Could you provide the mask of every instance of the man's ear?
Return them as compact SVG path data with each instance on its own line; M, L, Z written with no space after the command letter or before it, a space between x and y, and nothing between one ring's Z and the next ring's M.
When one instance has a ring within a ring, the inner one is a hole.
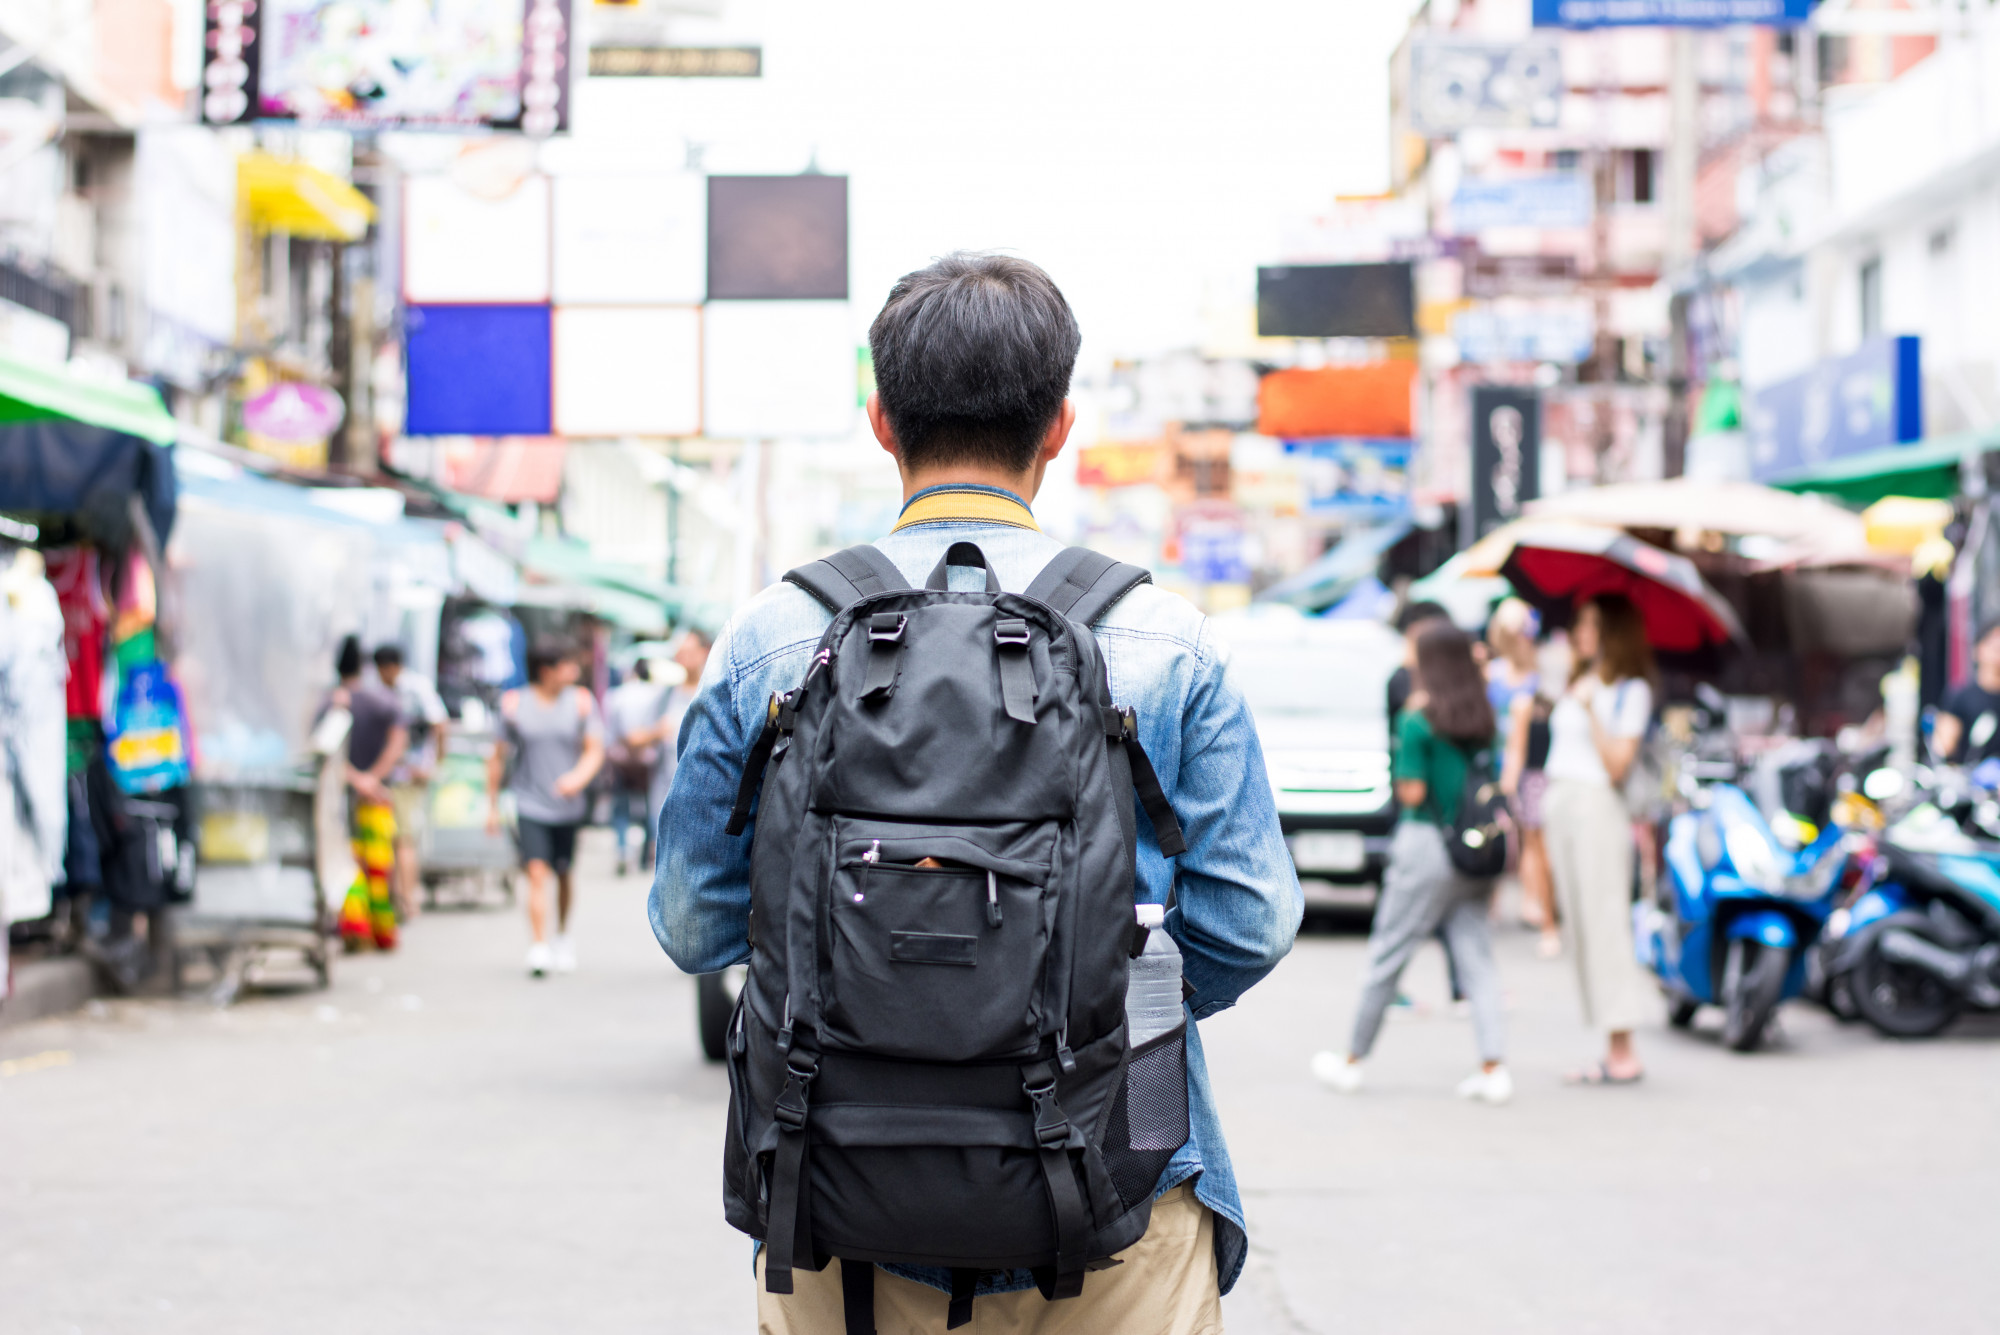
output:
M879 394L871 391L866 402L865 411L873 433L883 449L897 459L899 470L902 463L899 443L896 439L893 427L880 401Z
M1077 414L1074 402L1066 398L1043 440L1038 460L1044 465L1053 462L1061 453L1074 426Z

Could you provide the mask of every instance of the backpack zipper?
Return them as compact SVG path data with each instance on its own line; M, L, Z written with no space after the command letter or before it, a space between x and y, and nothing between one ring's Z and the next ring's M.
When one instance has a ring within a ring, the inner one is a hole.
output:
M865 863L872 865L878 863L880 859L880 849L881 841L877 839L871 842L871 847L862 854L861 860Z
M999 928L1002 923L1002 912L997 896L997 879L994 871L988 870L986 874L987 888L986 920L989 928Z

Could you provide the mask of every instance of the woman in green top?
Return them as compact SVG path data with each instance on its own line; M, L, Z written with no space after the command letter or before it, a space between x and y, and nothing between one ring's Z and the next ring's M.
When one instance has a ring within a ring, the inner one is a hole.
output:
M1503 1061L1504 1028L1501 993L1488 924L1492 881L1467 878L1451 865L1444 840L1475 757L1492 746L1496 723L1469 637L1447 621L1427 626L1417 637L1416 690L1396 722L1395 789L1402 810L1370 937L1367 973L1349 1053L1320 1052L1311 1062L1314 1075L1340 1092L1355 1093L1362 1087L1362 1062L1371 1050L1402 973L1422 942L1440 929L1471 1009L1481 1068L1457 1085L1459 1097L1498 1104L1511 1098L1513 1085Z

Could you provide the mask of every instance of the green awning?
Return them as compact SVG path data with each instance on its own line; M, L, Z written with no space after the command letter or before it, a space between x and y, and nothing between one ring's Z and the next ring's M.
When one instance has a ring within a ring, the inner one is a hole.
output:
M0 424L56 419L75 421L133 435L160 445L171 445L176 435L175 421L151 386L129 381L101 381L78 375L64 367L25 361L0 353Z
M1865 506L1891 495L1933 499L1951 499L1960 492L1960 466L1965 457L2000 448L2000 430L1973 431L1841 457L1810 469L1769 480L1770 485L1787 491L1822 493L1850 505Z

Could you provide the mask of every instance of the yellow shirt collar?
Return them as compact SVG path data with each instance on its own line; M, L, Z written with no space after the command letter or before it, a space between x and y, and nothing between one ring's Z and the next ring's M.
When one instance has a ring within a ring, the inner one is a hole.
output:
M944 522L968 522L1001 525L1040 531L1029 509L1016 495L998 488L977 484L945 484L924 489L907 500L892 532L916 525Z

